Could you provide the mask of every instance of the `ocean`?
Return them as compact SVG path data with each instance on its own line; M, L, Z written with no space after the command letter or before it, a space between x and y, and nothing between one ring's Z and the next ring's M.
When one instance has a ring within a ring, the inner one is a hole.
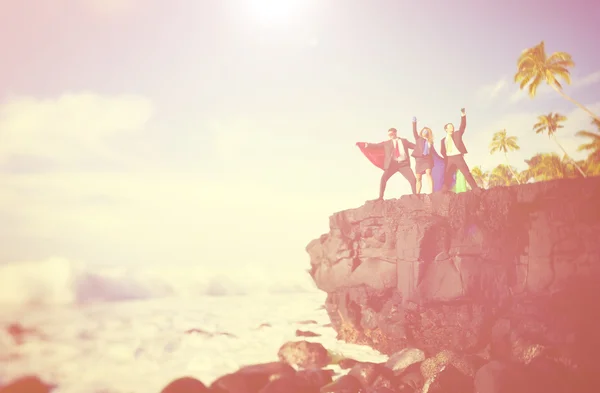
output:
M253 283L249 274L200 274L201 269L195 269L196 275L174 269L157 271L154 275L140 269L137 276L129 270L87 271L60 258L41 262L0 266L0 386L22 375L34 374L57 386L55 393L137 393L158 392L173 379L184 376L193 376L208 385L221 375L235 371L242 366L277 360L277 351L286 341L305 340L322 343L327 349L361 361L383 362L388 358L370 348L338 341L323 306L327 294L316 289L308 276L272 272ZM21 343L17 343L5 328L13 323L18 323L29 332ZM318 337L296 337L296 329L318 333Z

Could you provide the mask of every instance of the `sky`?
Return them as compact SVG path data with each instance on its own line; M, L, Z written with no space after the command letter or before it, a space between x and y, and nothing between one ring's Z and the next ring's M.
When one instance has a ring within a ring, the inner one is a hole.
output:
M63 258L92 266L181 266L237 268L274 267L296 270L310 267L305 245L327 231L330 214L357 206L377 196L381 172L362 155L354 143L384 141L389 127L397 127L401 136L411 137L411 117L418 117L419 127L430 126L439 144L445 122L460 122L460 108L466 107L468 122L465 138L468 165L490 169L504 160L501 155L490 156L488 146L494 132L503 129L517 137L522 150L509 154L512 164L523 170L525 159L538 152L559 151L548 138L531 132L538 115L555 111L570 118L557 136L574 158L585 157L575 149L584 140L573 135L581 129L591 129L589 116L548 88L541 87L535 100L527 97L512 80L520 52L545 40L547 52L566 51L573 56L572 84L564 90L592 110L600 111L600 54L592 37L600 37L600 3L588 1L523 1L458 1L260 0L24 0L0 2L0 155L0 263ZM394 198L411 191L406 181L398 174L389 180L386 198Z

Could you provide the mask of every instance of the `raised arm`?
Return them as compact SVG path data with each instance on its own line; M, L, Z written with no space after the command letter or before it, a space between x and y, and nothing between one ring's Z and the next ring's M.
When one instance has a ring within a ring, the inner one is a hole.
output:
M461 121L460 126L458 131L461 135L462 134L465 132L466 126L466 115L465 110L463 107L461 110Z
M383 148L385 142L382 142L378 143L365 143L364 146L365 148L372 149L376 149Z
M416 142L417 141L419 140L419 136L417 130L417 121L416 117L413 117L412 122L413 135Z

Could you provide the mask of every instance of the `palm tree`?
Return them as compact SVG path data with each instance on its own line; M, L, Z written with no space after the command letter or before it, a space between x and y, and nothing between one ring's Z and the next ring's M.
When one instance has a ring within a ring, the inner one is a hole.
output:
M576 133L577 136L584 137L591 139L591 142L583 144L578 147L578 151L590 151L588 159L591 163L600 163L600 121L594 119L592 123L597 127L598 133L583 130Z
M513 171L510 165L507 154L508 151L515 151L520 149L517 143L517 137L513 136L508 136L505 129L495 133L493 136L493 139L489 146L490 150L490 155L500 151L504 153L506 164L513 176L516 180L518 184L521 184L518 177Z
M489 174L487 171L482 171L481 166L476 166L471 169L471 173L478 186L482 188L487 188L488 184Z
M577 173L570 159L566 156L562 158L556 153L539 153L524 162L528 165L527 174L536 181L546 181L555 179L559 179L576 177Z
M592 160L589 156L586 160L582 161L581 165L584 169L587 174L592 176L596 176L600 175L600 162Z
M529 96L533 97L536 95L537 89L542 82L546 82L563 97L582 109L594 118L600 121L600 117L592 112L583 105L564 93L562 86L557 77L562 78L567 84L571 83L569 68L575 65L570 54L563 52L555 52L548 57L546 54L544 40L541 43L531 48L524 50L517 61L517 71L514 77L514 81L520 84L520 90L528 85Z
M533 178L533 177L528 169L516 173L516 177L520 184L524 184L529 182L529 180Z
M565 127L558 123L566 121L566 116L551 112L547 115L538 116L538 123L534 124L533 129L537 134L547 132L549 138L552 138L557 145L563 152L566 157L572 162L583 177L587 177L581 169L570 157L562 146L558 141L555 134L558 129Z
M514 169L507 166L508 165L500 164L492 170L489 179L488 183L490 187L501 186L507 186L514 185L517 180L514 174Z

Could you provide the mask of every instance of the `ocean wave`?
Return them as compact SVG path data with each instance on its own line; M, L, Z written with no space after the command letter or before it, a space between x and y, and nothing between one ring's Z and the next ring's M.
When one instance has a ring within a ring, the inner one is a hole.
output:
M211 270L206 268L185 266L177 267L171 264L167 267L130 267L106 268L92 267L70 261L63 258L51 258L41 261L20 262L0 265L0 305L32 305L36 306L82 304L171 297L226 296L245 295L259 293L292 293L313 292L317 290L308 273L302 270L266 267L248 267L226 271Z

